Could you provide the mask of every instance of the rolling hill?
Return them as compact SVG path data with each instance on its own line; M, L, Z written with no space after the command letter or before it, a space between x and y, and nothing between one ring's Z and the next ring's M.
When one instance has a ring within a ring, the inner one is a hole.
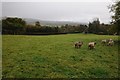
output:
M24 18L24 19L27 23L28 24L35 24L36 21L39 21L41 25L45 25L56 26L61 26L66 24L73 25L88 24L86 23L79 22L65 21L52 21L42 20L29 18Z

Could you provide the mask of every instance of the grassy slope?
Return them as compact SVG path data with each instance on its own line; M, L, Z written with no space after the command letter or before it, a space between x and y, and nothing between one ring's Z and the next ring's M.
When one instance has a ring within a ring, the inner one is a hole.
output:
M33 36L13 35L4 35L3 38L3 77L10 78L15 78L13 77L20 78L41 78L45 77L54 78L67 78L72 77L76 78L77 77L81 78L90 77L109 77L109 78L113 77L118 77L118 72L117 74L118 68L118 49L117 45L112 46L114 47L106 46L102 46L99 42L103 39L107 39L111 38L115 40L119 39L116 37L118 36L97 35L89 34L90 35L80 34L69 34L67 35L59 35L39 36ZM94 50L89 50L87 46L87 45L89 41L95 41L97 42L96 49ZM73 44L74 44L75 41L78 41L81 40L85 43L84 44L81 48L82 49L75 49Z
M2 37L0 33L0 79L2 78L1 74L2 76Z

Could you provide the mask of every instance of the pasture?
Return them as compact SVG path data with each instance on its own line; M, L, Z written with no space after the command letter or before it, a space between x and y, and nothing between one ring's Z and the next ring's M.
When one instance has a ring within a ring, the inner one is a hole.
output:
M118 44L114 43L116 44L113 46L105 46L101 45L100 41L103 39L108 39L110 38L114 40L118 40L118 36L103 35L87 34L67 34L63 35L55 35L41 36L21 35L3 35L2 38L2 61L3 59L2 68L3 72L2 73L2 77L5 78L117 78L118 76ZM92 50L88 50L88 43L91 41L96 41L96 48ZM79 49L74 48L74 42L76 42L77 41L83 41L83 46Z

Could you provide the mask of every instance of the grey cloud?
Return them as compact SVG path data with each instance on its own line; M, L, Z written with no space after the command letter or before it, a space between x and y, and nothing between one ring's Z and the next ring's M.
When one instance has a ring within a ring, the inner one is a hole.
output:
M108 23L110 18L109 9L108 11L107 6L111 3L103 2L3 2L2 9L2 11L3 15L1 16L16 16L26 18L35 18L43 20L55 20L53 21L58 20L56 21L63 20L68 20L80 22L87 22L91 20L92 18L96 17L100 18L101 21L105 23Z

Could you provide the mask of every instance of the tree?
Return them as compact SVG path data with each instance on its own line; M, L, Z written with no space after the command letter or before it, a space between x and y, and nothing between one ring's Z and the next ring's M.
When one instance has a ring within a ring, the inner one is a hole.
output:
M99 32L100 32L100 23L99 18L96 18L92 21L94 22L89 22L89 30L88 28L89 33L95 33L95 34Z
M120 1L119 0L114 3L116 4L114 4L109 7L111 13L112 11L114 13L112 17L112 22L110 23L114 26L112 28L115 33L116 31L119 35L120 33L119 29L120 31Z
M2 31L2 27L1 29L2 25L2 20L0 20L0 35Z
M39 21L36 21L35 24L36 27L40 27L41 26Z
M2 30L3 34L7 34L5 33L10 34L23 34L25 30L25 28L26 22L20 18L13 18L9 17L7 18L2 20Z

